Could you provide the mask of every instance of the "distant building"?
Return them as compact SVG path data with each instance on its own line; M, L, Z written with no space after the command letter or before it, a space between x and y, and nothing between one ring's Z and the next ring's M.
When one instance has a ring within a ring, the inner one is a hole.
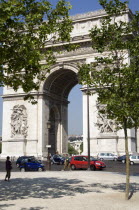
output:
M68 139L68 141L73 148L77 151L78 151L79 154L81 154L81 152L80 147L83 142L83 136L69 136Z
M68 141L72 142L73 141L80 140L78 141L83 141L83 136L81 135L72 135L68 136Z

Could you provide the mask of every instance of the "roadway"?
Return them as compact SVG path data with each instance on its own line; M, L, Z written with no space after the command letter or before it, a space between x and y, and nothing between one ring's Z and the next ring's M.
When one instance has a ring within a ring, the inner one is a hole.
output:
M126 169L126 165L120 162L116 161L106 161L108 160L104 161L106 165L106 168L102 170L105 172L105 171L108 172L122 173L125 174ZM130 175L139 176L139 164L134 164L136 165L131 165L130 168ZM63 169L63 165L57 165L53 164L55 165L51 165L51 171L61 171ZM5 161L0 160L0 172L5 172ZM12 165L13 169L11 170L14 172L20 172L19 168L17 168L15 163L13 160ZM49 163L45 161L42 163L44 163L46 171L49 169L48 164Z

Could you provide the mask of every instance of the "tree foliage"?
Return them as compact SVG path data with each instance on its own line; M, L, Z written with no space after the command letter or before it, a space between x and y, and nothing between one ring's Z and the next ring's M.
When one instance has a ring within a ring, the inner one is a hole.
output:
M79 154L78 153L78 151L74 149L74 147L69 144L71 143L68 143L68 154L73 155Z
M91 29L90 33L92 48L96 50L99 54L91 64L85 64L80 67L79 77L83 84L87 84L94 88L94 89L98 94L98 104L104 104L105 108L100 110L101 113L106 113L109 119L114 119L117 125L117 129L124 128L125 138L125 147L127 160L126 171L127 176L126 179L127 183L126 188L126 200L129 196L129 165L128 142L127 129L135 127L136 129L139 125L139 58L139 13L137 12L133 15L127 6L127 1L123 2L119 0L100 0L99 2L106 11L106 15L101 21L101 27L96 26ZM126 17L128 16L123 14L129 14L129 19Z
M50 66L55 63L55 57L52 48L48 46L48 42L54 43L57 42L70 42L70 33L72 29L72 23L69 17L69 9L72 7L64 0L59 0L56 6L51 5L50 1L44 0L0 0L0 67L0 86L8 85L17 91L19 87L23 87L23 91L27 93L32 90L38 90L40 83L44 78L46 71L49 71ZM41 60L44 61L42 66Z
M83 141L80 146L80 153L84 152L83 151Z

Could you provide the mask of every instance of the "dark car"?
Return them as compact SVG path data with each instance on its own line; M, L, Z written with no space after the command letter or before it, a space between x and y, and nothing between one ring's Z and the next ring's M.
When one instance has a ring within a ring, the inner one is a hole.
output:
M62 156L58 155L53 155L51 158L51 164L60 164L60 165L64 164L64 160L65 160Z
M24 159L30 158L35 159L35 157L33 156L20 156L17 160L16 162L16 166L19 167L21 163Z
M71 158L70 165L72 170L79 169L87 169L88 167L88 157L86 156L72 156ZM94 158L95 157L90 157L90 169L93 170L100 169L100 170L106 167L105 163Z
M123 156L119 156L117 159L117 161L119 161L123 163L127 162L126 161L126 155L121 155Z
M19 167L21 172L22 170L23 172L26 171L44 171L44 164L43 164L39 161L35 159L29 158L25 158L27 159L23 159Z

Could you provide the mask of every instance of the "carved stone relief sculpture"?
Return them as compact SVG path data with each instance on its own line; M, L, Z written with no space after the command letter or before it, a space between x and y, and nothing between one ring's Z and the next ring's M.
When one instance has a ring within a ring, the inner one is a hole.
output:
M116 130L117 126L115 122L115 120L109 119L107 118L107 114L105 112L105 106L101 105L97 105L98 113L97 120L96 126L97 125L100 131L100 133L116 133ZM103 110L104 110L104 113L99 112L99 111Z
M27 128L28 130L27 121L27 116L26 107L23 105L16 105L13 107L13 111L11 115L11 136L12 138L16 136L23 136L25 139L27 136Z

